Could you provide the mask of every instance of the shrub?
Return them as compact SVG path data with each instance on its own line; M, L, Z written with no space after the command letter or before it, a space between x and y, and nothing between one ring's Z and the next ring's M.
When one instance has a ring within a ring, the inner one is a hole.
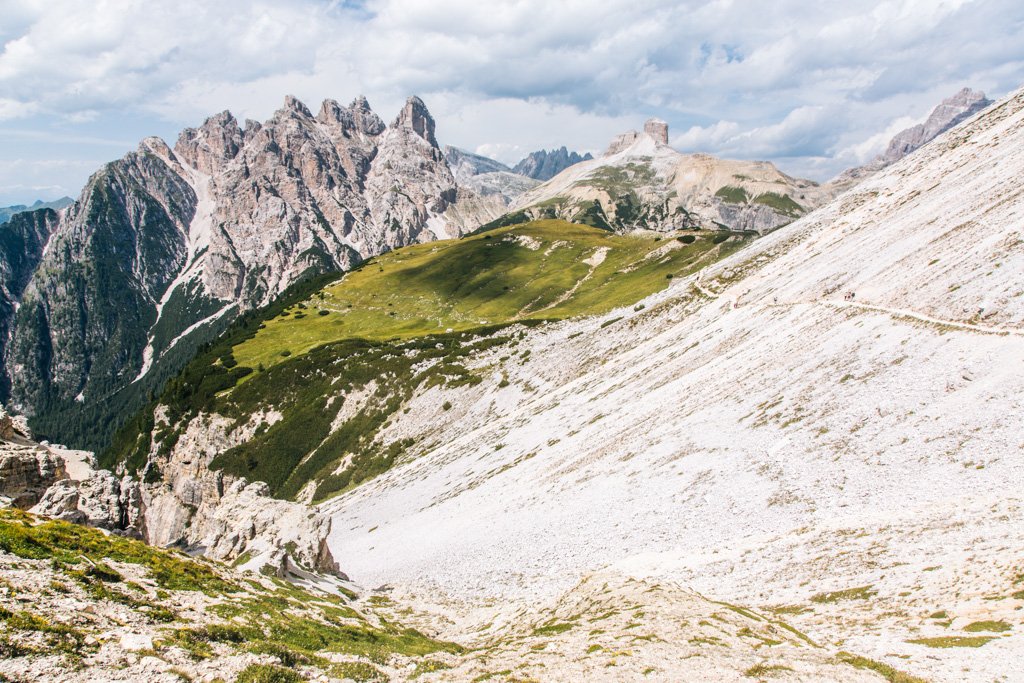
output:
M280 666L268 664L252 664L242 671L236 680L236 683L301 683L304 679L296 672Z

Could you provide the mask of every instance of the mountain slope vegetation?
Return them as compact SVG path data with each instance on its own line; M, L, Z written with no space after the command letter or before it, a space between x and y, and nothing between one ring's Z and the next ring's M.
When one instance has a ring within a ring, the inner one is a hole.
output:
M212 469L267 482L278 497L322 500L385 471L403 457L423 452L415 439L386 436L384 427L416 396L437 387L457 388L478 385L488 373L466 366L489 349L506 348L499 365L513 362L514 348L528 327L564 318L598 314L627 305L742 247L752 238L740 234L695 232L676 236L619 236L594 228L556 221L539 221L460 239L409 247L375 258L331 284L282 300L261 315L248 315L215 344L207 347L167 388L156 409L147 408L124 430L102 460L107 466L122 463L131 471L143 470L152 480L175 459L178 439L200 415L218 415L232 421L224 433L225 445L210 462ZM440 401L432 410L443 413L448 410Z
M527 320L555 320L581 315L592 315L630 304L668 284L672 277L688 273L736 250L749 240L749 236L715 232L691 233L673 238L615 235L587 226L555 220L543 220L488 232L463 239L408 247L373 259L323 291L266 321L253 338L233 348L234 359L242 366L270 365L280 362L283 349L298 354L323 343L353 338L376 340L408 338Z

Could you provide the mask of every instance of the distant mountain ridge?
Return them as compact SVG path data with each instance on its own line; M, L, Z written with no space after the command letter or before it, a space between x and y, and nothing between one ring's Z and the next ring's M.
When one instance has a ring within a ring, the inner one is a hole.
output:
M575 151L570 152L563 146L557 149L549 151L541 150L533 152L516 164L511 171L537 180L546 181L575 164L593 159L592 155L588 152L582 155Z
M536 186L539 182L516 172L504 164L493 159L447 145L444 150L446 160L460 186L467 187L479 195L485 197L500 196L503 200L507 204L524 192Z
M59 210L65 208L75 201L71 198L66 196L56 200L45 202L41 200L37 200L31 205L13 205L4 207L0 207L0 225L7 223L13 215L29 211L34 211L42 209L48 209Z
M944 132L967 120L974 115L990 106L993 102L987 98L983 92L964 87L955 94L945 99L934 108L925 122L917 124L898 133L890 140L885 151L863 166L847 169L829 183L839 189L845 189L912 153Z

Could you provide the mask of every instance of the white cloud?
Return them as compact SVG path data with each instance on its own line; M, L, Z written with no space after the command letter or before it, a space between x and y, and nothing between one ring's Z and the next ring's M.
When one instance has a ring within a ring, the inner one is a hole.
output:
M52 200L68 195L75 195L79 188L75 185L68 185L52 180L66 175L86 177L98 168L103 162L99 160L27 159L18 159L0 160L0 206L7 206L15 204L30 204L37 199Z
M885 150L889 141L898 133L918 123L922 123L923 118L916 119L909 116L902 116L895 119L883 130L859 142L851 144L840 149L835 153L835 157L848 166L862 165L874 158Z
M20 101L12 98L0 98L0 121L22 118L29 116L38 111L38 105L33 102Z
M880 146L879 136L901 119L921 117L940 99L967 84L1002 95L1024 82L1024 7L1014 0L850 0L842 4L781 0L766 5L749 0L625 0L548 2L540 0L371 0L361 3L297 0L287 3L240 0L128 0L23 2L6 0L0 36L0 125L38 125L39 120L98 126L125 114L152 121L158 131L199 124L205 116L227 108L240 117L265 118L292 93L315 109L324 97L345 101L364 93L385 120L392 118L408 94L422 95L438 120L440 140L472 149L489 149L508 162L537 147L561 146L600 151L614 132L637 126L650 114L669 120L679 146L732 156L769 158L823 177Z

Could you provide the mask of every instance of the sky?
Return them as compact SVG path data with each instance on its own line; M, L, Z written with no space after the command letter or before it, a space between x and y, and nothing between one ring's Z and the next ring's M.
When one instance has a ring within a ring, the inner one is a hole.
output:
M670 143L678 149L735 158L771 160L789 174L823 181L878 154L893 133L924 119L935 104L966 85L1000 98L1024 84L1024 4L1018 0L847 0L843 2L718 0L711 2L644 0L290 0L286 3L257 0L44 0L0 0L0 206L77 194L93 170L135 148L143 137L156 134L173 143L182 127L199 126L206 117L228 108L239 118L267 119L291 93L315 111L325 97L347 103L362 93L386 122L395 117L407 95L420 95L436 119L438 140L512 163L534 149L560 147L600 153L614 136L656 115L670 123Z

